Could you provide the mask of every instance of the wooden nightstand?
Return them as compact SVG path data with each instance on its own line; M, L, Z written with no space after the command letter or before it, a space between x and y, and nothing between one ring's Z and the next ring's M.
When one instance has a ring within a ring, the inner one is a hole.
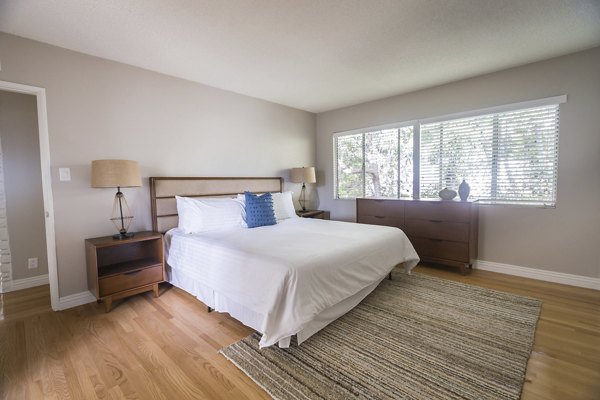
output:
M97 299L105 302L106 313L110 311L114 300L151 290L153 290L155 297L159 296L158 284L164 281L163 238L162 234L154 232L137 232L133 238L122 240L115 240L110 236L89 239L85 239L88 281L88 289L95 294Z
M305 218L324 219L329 220L329 213L328 211L320 210L308 210L304 211L300 210L297 210L296 213L299 217Z

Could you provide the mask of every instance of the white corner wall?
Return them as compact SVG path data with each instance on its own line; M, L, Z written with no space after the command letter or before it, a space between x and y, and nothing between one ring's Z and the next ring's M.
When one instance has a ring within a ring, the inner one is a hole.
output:
M479 233L479 259L485 262L551 271L592 278L600 278L600 139L600 46L590 50L424 90L323 113L317 114L317 143L318 191L321 209L331 210L332 219L355 221L355 202L350 200L333 200L333 133L359 128L425 118L559 95L567 95L567 103L561 105L560 123L558 189L557 208L551 209L499 206L481 206Z

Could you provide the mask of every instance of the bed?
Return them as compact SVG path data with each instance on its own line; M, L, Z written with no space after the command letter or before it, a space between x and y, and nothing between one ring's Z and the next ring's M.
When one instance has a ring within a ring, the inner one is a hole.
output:
M373 290L398 265L402 265L408 273L418 262L418 256L404 233L397 228L304 218L290 218L281 220L275 225L252 228L227 229L191 234L178 229L178 220L176 196L191 198L230 198L246 191L257 193L282 193L282 178L176 178L152 177L150 181L153 230L165 233L165 252L167 263L167 276L170 283L193 295L209 307L219 312L226 312L244 324L262 333L260 347L277 344L281 347L288 347L294 334L299 345L328 324L353 308Z

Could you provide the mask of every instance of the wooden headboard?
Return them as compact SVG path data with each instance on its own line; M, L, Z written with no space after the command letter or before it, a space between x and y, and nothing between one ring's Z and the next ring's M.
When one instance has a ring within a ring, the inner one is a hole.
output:
M150 177L150 187L152 218L152 227L154 231L165 233L170 229L178 226L178 217L175 196L196 197L233 197L245 191L250 191L255 193L276 192L282 192L283 181L282 177Z

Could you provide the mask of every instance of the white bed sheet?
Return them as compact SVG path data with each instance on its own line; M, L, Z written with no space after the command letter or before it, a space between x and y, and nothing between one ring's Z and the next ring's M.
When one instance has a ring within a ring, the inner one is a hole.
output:
M284 348L292 335L297 334L300 343L328 323L331 315L350 309L369 293L397 264L404 263L405 270L410 271L418 262L418 256L404 233L397 228L312 219L287 219L276 225L249 229L236 229L198 234L186 234L174 228L167 235L168 250L167 263L173 269L170 280L178 287L196 285L195 292L182 288L200 297L208 305L219 311L228 312L241 321L262 333L261 347L269 346L279 342ZM239 315L234 306L245 311ZM333 307L339 304L345 307Z

